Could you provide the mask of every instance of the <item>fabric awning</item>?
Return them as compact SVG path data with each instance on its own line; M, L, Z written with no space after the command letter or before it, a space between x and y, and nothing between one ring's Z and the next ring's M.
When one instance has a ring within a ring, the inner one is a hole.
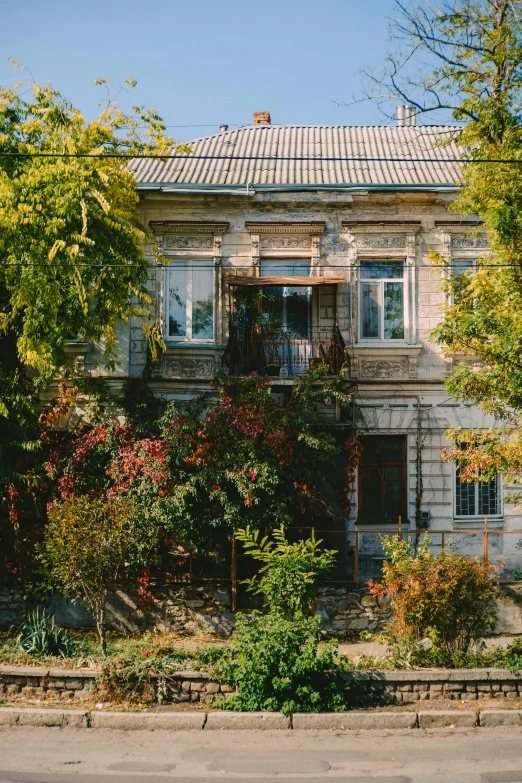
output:
M346 282L345 277L333 277L283 276L265 276L261 277L246 275L237 275L228 273L225 277L226 282L231 286L290 286L294 287L301 286L334 285Z

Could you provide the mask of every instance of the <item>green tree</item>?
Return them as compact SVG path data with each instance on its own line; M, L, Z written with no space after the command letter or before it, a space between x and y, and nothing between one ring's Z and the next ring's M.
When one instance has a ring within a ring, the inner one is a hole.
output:
M522 324L520 303L522 290L522 0L443 0L410 4L396 0L396 16L391 31L400 44L397 52L389 56L385 71L372 75L372 94L389 107L391 101L410 104L418 116L442 111L465 124L447 136L457 140L465 159L459 196L450 208L460 214L480 217L492 251L479 260L476 268L458 275L449 267L445 287L450 299L434 336L447 354L469 359L460 363L445 385L449 392L457 398L473 401L485 411L506 420L506 428L490 432L450 430L449 435L454 445L445 455L461 464L467 479L490 478L504 471L513 479L522 479ZM435 263L447 267L449 260L433 254Z
M95 618L103 655L106 656L106 605L108 594L115 591L132 578L138 576L150 562L154 548L158 541L158 530L154 523L140 515L137 505L133 500L122 498L115 500L96 499L88 496L80 496L69 499L61 504L55 504L50 511L41 558L50 568L53 579L67 597L75 593Z
M26 491L27 450L40 446L35 404L40 392L66 366L66 347L68 340L93 341L101 346L108 366L115 364L118 323L141 316L153 352L162 344L153 302L146 289L150 253L145 254L149 233L138 217L138 197L131 165L124 162L136 154L164 155L176 149L156 111L137 106L125 113L111 97L102 105L98 116L89 122L71 102L52 87L24 81L14 87L0 87L0 547L5 549L13 529L9 493ZM126 80L125 88L135 87L135 80ZM97 80L103 89L107 80Z

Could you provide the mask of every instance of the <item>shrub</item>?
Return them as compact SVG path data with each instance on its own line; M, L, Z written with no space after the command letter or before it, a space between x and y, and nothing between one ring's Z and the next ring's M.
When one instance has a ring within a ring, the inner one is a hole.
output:
M46 612L37 608L26 613L19 626L19 633L16 639L16 645L21 652L36 656L61 656L65 658L73 657L77 651L77 644L67 633L64 629L60 629L54 625L54 617L50 619Z
M240 711L281 711L285 714L296 712L316 712L328 710L342 710L347 708L348 685L343 678L343 667L336 655L336 644L328 644L318 651L320 619L302 617L289 619L272 613L264 615L254 611L250 616L239 617L233 647L223 655L216 665L216 674L221 681L239 689L228 698L219 697L215 701L216 705L224 709Z
M95 617L103 655L106 656L106 604L108 593L117 590L127 580L141 572L150 560L152 550L158 539L158 530L148 517L140 518L135 502L129 499L109 500L81 496L70 498L61 504L56 504L49 512L49 524L46 531L42 559L50 566L53 577L66 595L76 593L86 607Z
M281 711L287 714L297 711L341 710L347 707L348 684L343 680L343 661L337 657L337 646L331 642L320 649L320 618L308 616L320 576L324 576L334 561L335 551L319 551L320 542L313 539L289 544L282 528L273 532L273 541L267 537L261 538L247 528L237 533L237 537L252 556L263 563L259 576L245 581L251 591L264 594L269 613L254 612L248 616L239 617L232 647L224 653L214 665L218 679L240 690L228 698L218 697L215 703L224 709L254 711L258 710Z
M496 619L495 601L498 596L497 569L478 560L448 550L432 556L429 551L430 541L426 537L416 551L410 539L402 541L394 537L383 537L383 545L390 559L384 566L384 577L382 583L369 582L372 595L388 600L392 610L392 617L387 629L389 638L397 650L413 649L424 638L429 638L433 645L432 656L437 654L441 662L449 663L457 657L467 653L494 624Z
M259 532L252 532L248 527L237 532L236 537L243 545L247 553L264 564L261 568L258 576L244 581L250 591L264 596L266 604L272 612L287 618L300 617L309 613L316 593L318 580L325 575L335 562L335 550L318 551L321 543L313 538L290 544L287 540L283 527L272 532L273 541L267 536L260 538Z

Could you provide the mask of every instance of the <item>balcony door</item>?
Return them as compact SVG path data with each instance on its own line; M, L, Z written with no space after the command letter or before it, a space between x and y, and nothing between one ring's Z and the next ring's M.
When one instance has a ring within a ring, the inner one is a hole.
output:
M263 287L262 301L264 342L267 353L267 364L279 367L279 375L298 375L307 373L311 351L311 320L312 290L311 286L272 285ZM310 261L305 259L287 260L263 259L260 268L261 277L301 277L310 275Z

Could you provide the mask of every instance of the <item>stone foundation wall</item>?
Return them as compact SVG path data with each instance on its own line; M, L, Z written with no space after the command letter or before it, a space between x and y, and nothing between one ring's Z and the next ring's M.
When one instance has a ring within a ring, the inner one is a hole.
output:
M183 585L154 589L154 599L149 606L140 606L136 593L131 590L118 592L110 596L108 602L108 627L126 633L138 633L149 629L188 635L203 632L222 637L230 636L235 627L235 615L231 609L231 584L224 583L211 586ZM389 617L386 607L369 594L367 585L363 583L343 586L327 586L320 588L314 611L321 617L324 634L338 638L358 637L362 631L379 634ZM502 597L498 603L498 620L495 632L499 634L522 634L522 582L502 585ZM80 630L94 629L94 622L79 602L67 601L56 594L45 608L55 619L56 624L61 627ZM5 629L17 624L28 604L23 598L23 592L16 588L0 588L0 627Z
M123 632L132 633L148 630L157 630L182 634L204 632L223 637L229 636L235 628L235 615L231 610L231 589L229 583L211 587L192 585L171 586L167 589L154 589L154 599L149 606L141 606L135 593L131 591L120 591L109 597L107 611L109 628ZM388 616L368 592L367 585L363 584L344 587L322 587L316 602L316 613L321 616L323 629L326 634L337 637L356 636L363 630L378 633ZM47 611L53 615L58 626L78 630L89 630L95 627L92 619L79 602L67 601L57 595L53 597L46 607ZM6 628L17 624L27 605L20 590L7 588L0 588L0 627Z
M348 672L346 676L353 686L353 706L383 706L393 704L406 704L427 700L477 701L481 699L518 700L522 697L522 678L505 670L493 669L472 669L466 670L394 671ZM97 672L93 670L85 671L50 669L31 667L14 667L0 666L0 695L9 700L28 699L38 699L44 701L92 699L96 696L96 684ZM164 699L172 703L209 703L214 695L230 693L233 689L210 679L200 672L180 671L169 677ZM154 702L154 682L149 692L143 693L144 701Z

